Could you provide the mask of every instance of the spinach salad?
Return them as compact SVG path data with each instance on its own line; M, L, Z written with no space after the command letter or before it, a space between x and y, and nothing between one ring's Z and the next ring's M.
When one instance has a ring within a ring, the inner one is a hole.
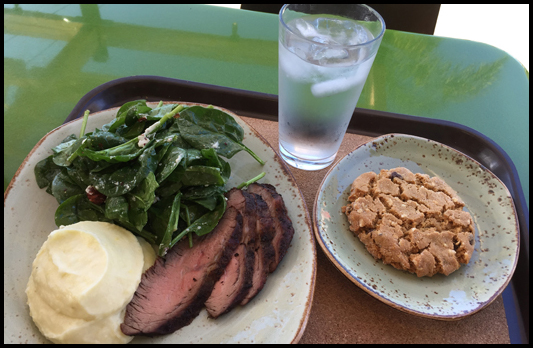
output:
M56 226L68 225L81 221L103 221L120 225L158 247L161 256L179 240L187 235L192 246L192 232L199 236L204 235L212 231L226 210L225 185L232 173L227 159L244 150L260 163L265 163L243 144L244 131L232 116L211 106L207 107L160 103L153 109L147 106L145 100L136 100L124 104L118 111L115 119L92 132L84 134L89 112L85 112L79 137L72 133L52 149L53 154L38 163L34 169L38 186L55 197L59 204L55 214ZM239 186L239 189L263 177L264 172Z

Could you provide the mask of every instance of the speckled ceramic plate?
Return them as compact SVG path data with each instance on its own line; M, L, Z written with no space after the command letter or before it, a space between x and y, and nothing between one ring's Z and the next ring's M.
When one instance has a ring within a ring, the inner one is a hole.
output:
M519 250L519 229L513 200L505 185L492 173L471 158L445 145L419 137L397 134L389 134L377 138L361 146L346 156L333 166L323 180L313 208L314 231L318 242L328 257L344 275L369 294L397 309L423 317L445 320L459 319L477 312L492 302L506 287L515 269ZM347 203L352 181L363 173L371 171L379 173L380 169L390 169L401 166L412 171L442 178L456 191L466 204L465 209L470 212L474 220L476 231L476 241L474 253L469 263L448 276L438 274L432 277L419 278L414 274L399 270L374 259L355 235L349 229L349 222L340 208Z
M236 308L215 320L208 318L205 310L189 325L172 334L153 338L137 337L131 343L297 343L305 329L313 298L316 269L316 253L313 233L304 200L292 176L270 145L254 130L237 116L226 110L234 116L245 132L244 144L261 157L266 163L263 167L244 151L239 153L229 160L233 173L227 186L233 187L265 171L267 175L258 182L273 184L282 195L295 229L295 233L289 250L275 272L270 275L264 288L252 301L245 306ZM69 134L78 134L82 121L78 119L58 127L46 135L34 148L22 164L4 195L4 343L43 343L48 342L40 333L29 316L25 290L31 271L31 265L38 251L50 232L55 229L54 214L58 205L54 197L39 189L35 181L34 167L37 162L52 154L51 149ZM86 131L91 131L115 118L116 108L90 114Z

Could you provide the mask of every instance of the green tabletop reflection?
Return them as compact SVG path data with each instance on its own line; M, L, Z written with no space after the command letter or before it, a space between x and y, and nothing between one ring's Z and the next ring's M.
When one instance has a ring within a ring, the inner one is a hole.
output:
M277 48L278 20L277 15L201 5L4 5L4 190L25 157L42 136L62 123L80 98L90 90L112 79L135 75L156 75L273 94L277 94ZM519 62L503 51L482 43L387 30L357 107L453 121L473 128L491 138L505 150L517 167L527 203L529 200L529 77Z

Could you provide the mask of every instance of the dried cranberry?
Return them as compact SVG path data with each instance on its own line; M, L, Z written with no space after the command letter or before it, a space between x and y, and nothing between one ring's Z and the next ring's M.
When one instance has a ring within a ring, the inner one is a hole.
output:
M85 191L88 199L89 199L89 201L95 204L100 205L104 203L106 199L106 196L98 191L94 186L88 186Z

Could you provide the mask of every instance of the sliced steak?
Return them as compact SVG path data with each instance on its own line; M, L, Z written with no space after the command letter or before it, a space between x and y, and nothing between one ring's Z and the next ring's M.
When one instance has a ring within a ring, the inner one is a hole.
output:
M272 243L275 251L275 256L269 267L269 271L273 272L286 254L294 233L292 222L288 216L285 204L281 195L277 193L275 187L269 184L260 184L254 183L248 186L248 191L260 195L267 205L271 216L274 219L275 233Z
M257 194L251 193L255 200L257 209L256 229L258 238L256 238L255 248L256 256L253 269L253 275L252 286L241 303L241 305L245 305L247 303L262 290L266 282L269 272L269 267L275 257L275 251L272 243L275 233L274 221L270 214L268 206L264 200Z
M222 275L242 237L242 216L236 209L229 207L215 229L210 233L195 240L193 247L189 248L187 239L182 240L167 252L166 258L158 258L153 266L145 272L131 302L127 305L124 321L121 327L122 332L127 335L144 335L151 336L171 333L189 324L198 315L213 289L214 285Z
M229 311L239 304L252 286L252 275L256 256L255 254L256 234L256 205L254 197L246 192L239 189L233 188L226 194L228 207L232 207L238 210L243 216L243 231L240 243L230 262L226 268L223 275L215 285L209 299L205 302L206 308L210 317L215 318Z
M234 254L219 281L215 284L214 288L205 304L208 313L210 317L215 318L230 311L240 302L251 286L252 273L253 267L253 258L246 257L246 245L240 244Z

